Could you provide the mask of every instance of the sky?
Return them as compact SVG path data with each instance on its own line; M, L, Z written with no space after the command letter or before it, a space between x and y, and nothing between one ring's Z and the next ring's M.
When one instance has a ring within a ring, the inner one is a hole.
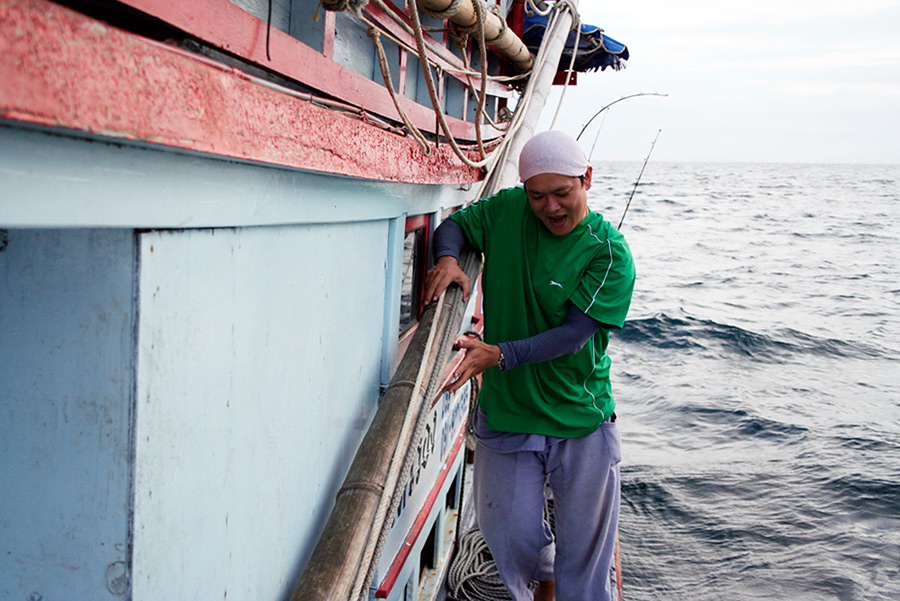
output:
M596 118L580 138L583 146L594 160L644 160L658 131L662 130L651 157L655 161L681 161L900 164L900 0L759 0L739 2L724 0L631 0L627 2L578 1L583 22L601 27L609 36L627 45L631 56L625 70L579 74L578 85L567 90L555 128L576 135L598 110L623 96L640 93L661 93L667 97L645 96L623 100ZM556 86L544 109L537 131L549 129L563 88Z

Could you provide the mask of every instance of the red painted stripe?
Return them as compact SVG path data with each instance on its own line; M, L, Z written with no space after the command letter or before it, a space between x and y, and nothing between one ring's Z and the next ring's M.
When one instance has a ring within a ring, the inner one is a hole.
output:
M463 166L445 144L424 157L414 140L387 132L355 118L314 105L283 90L264 85L235 69L122 31L45 0L0 0L0 118L9 119L232 158L363 178L418 183L463 183L481 180L481 171ZM265 36L261 34L256 43L264 53ZM195 3L176 3L184 7Z
M465 433L463 427L458 436L450 455L442 468L439 478L429 495L424 506L420 511L405 542L388 571L381 585L375 594L375 598L387 598L396 582L399 575L417 540L432 509L451 467L460 451Z

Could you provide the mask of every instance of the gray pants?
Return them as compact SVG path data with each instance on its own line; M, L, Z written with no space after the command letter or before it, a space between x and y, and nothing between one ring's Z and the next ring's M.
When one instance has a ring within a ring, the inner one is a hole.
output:
M556 601L605 601L610 599L609 576L617 531L620 494L619 462L621 458L620 437L616 423L608 421L590 435L572 439L516 434L503 434L486 429L483 414L476 417L477 448L475 454L474 490L479 527L497 564L499 573L515 601L530 601L533 597L527 587L530 580L555 580ZM555 554L549 526L543 519L545 481L553 491L556 538Z

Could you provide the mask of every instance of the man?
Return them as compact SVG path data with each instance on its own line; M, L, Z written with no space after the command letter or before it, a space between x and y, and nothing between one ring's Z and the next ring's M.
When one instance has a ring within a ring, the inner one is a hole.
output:
M483 371L483 383L474 425L478 442L475 454L475 496L478 524L514 601L530 601L529 581L541 582L535 598L552 599L574 601L609 599L609 574L618 522L620 442L609 381L608 330L622 327L631 300L635 274L630 249L621 234L600 215L587 209L587 194L593 172L576 140L560 131L539 133L524 146L519 159L519 174L524 186L504 190L451 215L434 235L436 264L426 278L425 300L436 300L451 282L459 284L468 296L471 284L458 266L459 252L466 243L484 253L483 283L485 324L484 341L463 336L456 343L466 352L450 391ZM556 543L543 516L545 482L553 490Z

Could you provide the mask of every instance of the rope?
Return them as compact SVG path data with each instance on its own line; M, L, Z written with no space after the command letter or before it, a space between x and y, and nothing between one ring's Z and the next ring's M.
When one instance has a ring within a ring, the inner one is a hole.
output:
M488 153L485 147L481 130L481 119L485 120L498 130L503 131L505 127L494 120L485 112L486 96L486 81L491 80L508 82L527 77L529 73L513 76L488 76L486 58L481 61L481 72L477 74L470 69L466 49L468 34L463 42L454 35L455 42L463 49L464 70L460 70L446 65L439 66L426 55L425 62L431 67L464 76L467 82L472 96L478 100L475 123L476 135L476 147L483 162ZM421 62L422 56L418 48L412 48L362 15L354 13L359 19L369 27L368 35L375 41L380 67L388 89L399 115L410 133L420 145L427 144L427 140L417 127L412 124L401 107L397 94L388 80L389 66L383 46L377 36L384 35L400 47L419 56ZM484 35L484 19L481 5L476 3L476 23L465 31L478 31L482 58L487 56L486 42L480 42ZM385 6L382 0L374 0L377 4L411 35L415 37L416 32ZM482 93L477 92L471 80L472 75L480 75ZM464 164L468 158L456 152ZM423 152L427 155L430 151L423 148ZM435 111L442 111L438 105ZM453 137L447 134L448 140Z
M482 117L496 130L504 130L503 126L490 117L485 110L486 96L486 81L490 79L499 79L488 75L487 71L488 65L487 58L487 43L500 38L507 27L505 22L501 17L500 21L502 26L500 35L490 41L485 38L483 5L476 0L472 3L476 14L476 21L473 25L466 27L450 22L449 30L454 41L462 51L464 65L466 69L464 73L469 91L478 101L476 112L476 133L478 140L478 146L483 159L486 155L481 138L480 126ZM470 34L474 32L479 33L479 40L481 91L476 91L472 78L467 48ZM499 7L491 4L487 9L499 17Z
M461 537L459 547L447 574L448 595L453 599L471 601L507 601L511 598L499 575L494 561L480 531L475 528Z
M411 36L414 36L413 29L381 0L373 0L391 19L407 33ZM375 23L369 20L364 17L360 17L368 26L375 27L385 36L394 43L411 53L417 53L417 49L407 44L390 33L382 29ZM491 75L487 76L488 80L504 83L516 81L529 77L531 70L515 75L497 76ZM440 68L444 71L456 74L462 76L469 75L473 76L478 74L470 70L460 69L454 67L448 63L444 63ZM435 28L423 27L423 31L430 31L439 32L448 31L450 28ZM438 69L437 63L429 58L429 64Z
M376 513L376 523L382 525L371 555L364 553L362 566L368 565L368 570L361 570L357 577L358 591L354 586L354 594L351 599L366 599L364 585L372 581L377 567L377 560L390 533L393 524L392 520L387 520L386 516L395 515L405 492L405 486L398 486L399 483L408 481L415 462L418 460L417 447L423 436L431 408L429 401L437 395L442 380L443 370L434 367L445 365L453 340L458 332L457 328L447 326L452 324L453 316L451 312L441 312L444 304L455 308L460 306L458 302L462 293L461 289L455 289L441 296L434 310L435 314L444 320L440 323L433 323L429 332L425 348L429 350L429 356L423 358L417 377L418 388L413 395L400 438L401 442L405 440L402 434L406 429L410 416L416 414L415 427L406 447L404 459L393 485L385 488L393 490L386 514ZM466 259L464 270L469 274L478 260L472 252ZM462 314L461 309L457 309L456 318L461 320ZM395 466L393 459L388 473L394 472ZM441 331L440 340L436 340L435 331ZM366 573L364 579L360 580L362 573ZM423 377L427 372L427 384ZM403 446L398 443L397 450ZM382 505L386 497L382 496ZM433 366L430 370L425 366Z
M539 16L546 16L554 10L554 5L548 6L541 0L540 3L547 7L541 10L535 1L536 0L528 0L528 9L532 14L536 14Z
M481 79L480 94L477 94L478 102L475 119L476 139L478 146L480 155L483 160L486 156L486 152L484 148L482 137L481 124L482 119L485 114L484 108L486 100L486 79L488 64L484 23L484 7L479 0L473 0L473 6L475 7L476 23L478 35L481 72ZM468 63L468 56L465 45L462 49ZM471 86L471 79L467 78L469 81Z
M480 530L475 528L457 538L456 551L447 572L447 581L448 597L457 601L511 601L511 597L500 576L494 560ZM554 503L548 487L544 505L544 520L548 522L555 538ZM535 580L529 583L529 589L535 589L538 584Z
M513 139L523 124L524 117L535 93L536 77L530 77L526 85L509 126L504 141L504 145L489 157L488 175L483 181L476 198L481 198L489 194L489 191L496 191L502 182L498 181L503 175L494 169L498 165L505 164L510 147L509 140ZM550 39L555 36L562 10L567 9L577 13L574 6L568 0L564 0L554 4L554 11L549 19L545 34L545 39ZM542 44L535 59L532 69L534 73L540 73L547 61L547 44Z
M385 490L392 491L392 495L382 495L373 520L373 526L378 525L371 534L379 533L375 540L371 535L367 540L360 564L361 568L358 572L351 593L350 599L368 599L367 585L373 580L377 565L375 558L380 556L393 520L388 520L387 516L396 514L397 507L404 491L404 487L398 485L409 472L413 451L429 412L425 408L427 396L427 389L422 389L424 375L428 365L434 365L424 358L417 371L416 388L411 397L409 409L405 417L391 461L386 480ZM433 349L436 329L433 325L428 333L425 349ZM434 310L439 315L448 295L444 294L439 299Z
M495 42L502 38L508 28L505 18L501 12L500 5L488 5L488 10L497 16L500 24L500 30L497 36L487 41L489 43ZM473 4L476 0L473 0Z
M424 35L418 13L418 0L408 0L408 11L413 27L419 58L434 111L443 132L455 154L465 164L470 167L480 169L485 168L488 164L487 159L476 162L472 161L463 154L451 132L440 104L430 67L425 46Z
M412 123L399 101L393 85L390 69L384 48L380 38L380 32L371 25L366 34L374 41L377 52L379 64L385 84L389 92L396 109L408 131L419 145L424 156L430 155L431 149L428 141L418 128Z

